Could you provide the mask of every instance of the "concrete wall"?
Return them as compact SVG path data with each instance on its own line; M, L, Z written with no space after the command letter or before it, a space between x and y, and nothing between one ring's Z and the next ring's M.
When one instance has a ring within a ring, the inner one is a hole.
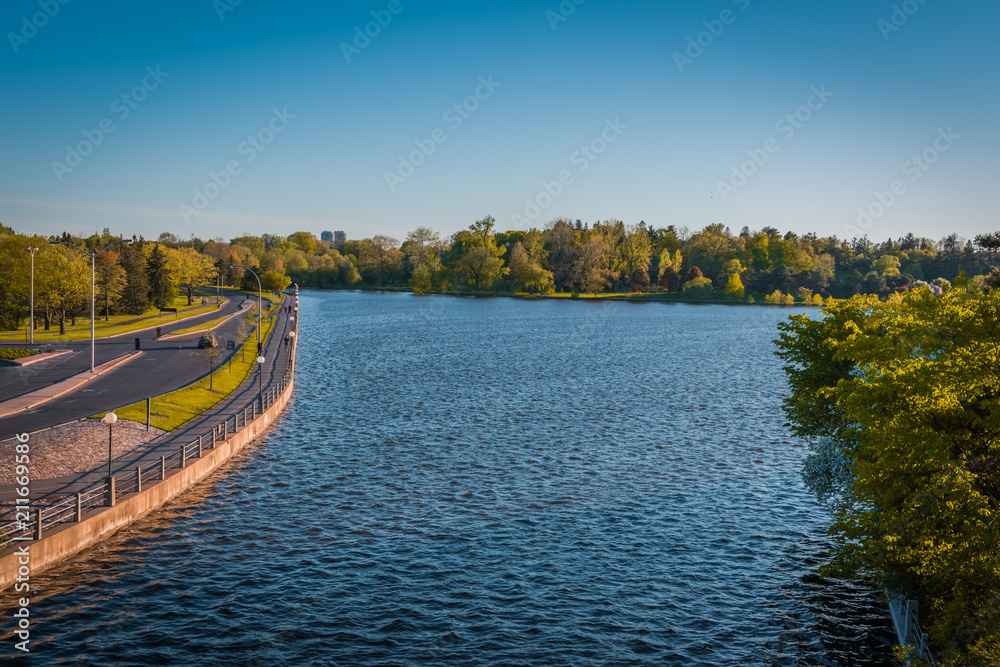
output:
M214 449L203 449L203 457L188 459L187 467L174 469L165 481L144 481L144 490L138 494L128 494L113 507L96 509L86 512L81 522L55 525L38 541L9 542L0 559L0 591L15 584L21 564L16 550L25 545L30 545L30 574L34 575L73 556L88 547L106 538L174 498L205 478L264 431L281 412L289 400L294 384L294 379L268 410L237 433L228 435L226 442L218 441Z

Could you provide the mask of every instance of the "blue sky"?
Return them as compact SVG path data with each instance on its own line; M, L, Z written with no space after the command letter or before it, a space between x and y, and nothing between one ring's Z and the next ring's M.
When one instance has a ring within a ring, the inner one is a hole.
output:
M541 226L557 216L697 228L716 223L848 237L865 234L878 241L910 232L938 239L954 232L966 237L999 229L993 198L1000 159L1000 94L994 82L1000 47L993 34L1000 12L997 2L847 0L836 3L723 0L691 2L512 0L503 3L408 0L326 3L246 0L183 0L161 3L6 0L0 8L0 76L4 90L0 136L0 221L23 232L88 234L108 226L114 234L216 238L248 233L343 230L353 239L384 232L399 238L422 224L448 235L491 213L501 229Z

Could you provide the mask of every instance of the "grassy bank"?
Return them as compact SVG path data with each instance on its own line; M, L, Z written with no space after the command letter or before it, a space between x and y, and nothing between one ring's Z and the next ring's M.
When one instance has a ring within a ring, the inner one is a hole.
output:
M208 330L211 330L220 325L233 316L231 315L218 318L183 329L176 331L170 332L170 335L178 335Z
M737 300L723 298L711 299L701 299L691 298L680 292L614 293L609 292L596 294L584 293L558 292L550 294L535 294L524 292L494 291L490 292L458 292L437 290L423 293L429 295L438 295L464 297L535 299L567 299L593 301L622 301L680 303L698 305L728 305L786 307L817 306L813 302L796 299L793 304L771 304L765 302L767 295L763 293L752 293L747 296L754 298L752 302L747 299ZM310 291L353 291L407 293L414 292L408 287L391 286L382 288L369 286L350 286L352 287L304 288Z
M109 317L107 321L102 318L95 323L95 337L100 338L111 337L151 327L216 311L220 306L214 303L203 305L198 303L187 306L186 295L175 298L170 307L177 308L177 312L161 312L155 308L149 309L140 316L132 314L116 315ZM60 335L57 320L53 324L51 331L38 330L34 332L34 343L42 343L64 341L88 340L90 336L90 319L78 317L75 325L66 327L66 335ZM25 330L0 332L0 341L9 342L23 342L26 336Z
M231 362L222 363L224 354L212 375L184 388L152 398L150 413L151 425L166 431L172 431L214 406L235 391L256 368L256 336L251 336L244 346L245 350L235 350ZM114 410L119 418L145 423L146 417L146 400ZM270 334L276 320L264 317L262 331L262 340L266 340ZM206 357L205 365L208 370L207 349L191 353ZM106 412L93 416L100 419Z

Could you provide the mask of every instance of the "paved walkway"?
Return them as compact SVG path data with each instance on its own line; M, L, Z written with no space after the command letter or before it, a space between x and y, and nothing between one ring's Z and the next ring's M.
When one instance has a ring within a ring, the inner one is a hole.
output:
M198 350L198 334L191 334L167 339L155 337L155 330L139 335L130 334L96 341L96 359L98 364L103 364L135 350L134 341L138 337L143 353L110 374L98 377L64 396L0 418L0 439L6 439L18 433L30 433L87 417L178 389L208 375L210 366L205 350ZM0 368L0 401L6 401L50 386L90 370L89 340L66 347L71 353L23 368L16 367ZM247 308L239 309L245 295L234 293L223 309L172 325L163 325L163 334L235 313L247 313ZM236 317L214 328L224 350L226 340L236 340L242 318Z
M127 483L128 475L134 475L135 468L140 465L146 468L159 465L161 456L169 456L178 452L182 444L188 444L207 434L206 441L210 441L214 427L258 397L261 382L265 391L281 379L289 365L291 357L294 353L294 344L286 348L283 341L286 334L294 330L289 314L283 308L275 327L264 348L265 361L261 379L255 371L231 395L203 414L176 430L153 440L134 451L112 462L112 468L117 475L124 470L123 483ZM75 493L102 481L107 473L106 462L94 470L53 479L41 480L31 479L31 498ZM0 485L0 502L8 502L15 498L13 485ZM289 296L283 301L286 306L294 303L294 296Z

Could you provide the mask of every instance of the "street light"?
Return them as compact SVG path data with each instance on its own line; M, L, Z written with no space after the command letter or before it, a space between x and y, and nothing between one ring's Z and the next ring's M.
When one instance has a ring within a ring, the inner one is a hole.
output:
M109 481L112 476L112 428L117 420L117 415L113 412L108 412L101 421L109 425L109 429L108 451L109 459L108 475Z
M34 297L33 282L34 268L33 270L34 262L34 256L40 248L27 246L26 250L30 253L31 258L30 301L30 344L33 344L33 333L35 324L34 321Z
M50 241L50 245L58 245L63 244L75 249L91 258L92 268L92 281L91 316L90 320L91 324L91 373L95 373L95 286L96 264L96 257L109 249L119 243L125 243L130 246L134 241L133 239L125 239L121 238L103 249L95 253L88 252L68 241L60 240Z
M229 268L240 268L251 272L254 276L258 283L258 325L257 329L258 345L258 352L261 352L261 338L262 296L261 284L258 275L251 269L238 265L231 264Z
M261 406L261 411L263 414L264 406L262 396L262 366L265 360L264 356L259 356L256 360L258 365L259 385L259 398Z

